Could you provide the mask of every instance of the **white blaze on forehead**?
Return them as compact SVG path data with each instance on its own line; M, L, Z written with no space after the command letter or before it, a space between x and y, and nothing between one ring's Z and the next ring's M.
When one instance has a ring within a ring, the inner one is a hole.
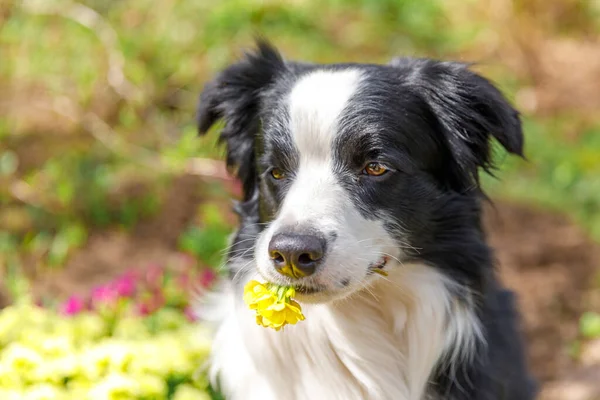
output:
M326 71L320 70L309 74L301 78L292 89L288 101L290 120L290 129L294 143L300 155L299 168L295 173L294 182L282 204L279 223L292 224L321 217L335 215L336 207L339 215L340 200L340 188L335 179L331 157L332 142L338 131L338 121L352 96L356 93L361 76L359 70Z
M289 99L290 127L293 139L302 158L308 157L313 158L319 156L329 158L331 144L337 132L337 122L342 112L347 105L351 97L356 93L361 76L358 70L349 69L338 71L319 71L313 72L301 78L292 89Z

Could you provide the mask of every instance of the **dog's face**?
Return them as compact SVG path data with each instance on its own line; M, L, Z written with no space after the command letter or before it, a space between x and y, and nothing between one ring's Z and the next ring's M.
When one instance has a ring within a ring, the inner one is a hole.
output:
M244 183L246 202L258 202L258 222L263 229L253 239L253 266L262 277L269 281L298 287L303 301L328 301L362 289L381 273L420 256L441 235L437 213L452 199L463 196L476 196L478 187L477 168L490 165L489 139L492 134L511 152L521 153L522 139L518 115L487 81L458 64L409 59L394 60L391 65L310 65L284 62L272 48L261 43L259 51L227 69L205 89L201 100L199 120L201 131L205 131L220 117L226 121L221 136L228 146L228 163L238 169L237 175Z

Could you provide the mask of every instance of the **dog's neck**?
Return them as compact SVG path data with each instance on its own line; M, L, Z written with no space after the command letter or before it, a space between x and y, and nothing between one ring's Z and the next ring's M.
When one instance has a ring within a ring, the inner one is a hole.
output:
M471 355L480 337L480 326L472 306L456 299L452 294L455 290L444 276L433 268L418 264L395 266L387 279L380 279L369 287L345 299L331 303L304 306L306 320L277 332L256 326L252 312L243 305L240 293L229 292L229 306L215 338L211 370L213 377L218 377L222 390L228 399L274 399L278 398L301 399L309 398L386 400L393 393L394 399L417 400L427 398L429 380L439 363L456 363Z

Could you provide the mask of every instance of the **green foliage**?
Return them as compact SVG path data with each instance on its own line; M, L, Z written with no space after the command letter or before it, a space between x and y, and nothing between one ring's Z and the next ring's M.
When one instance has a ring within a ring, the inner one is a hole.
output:
M201 212L201 220L204 222L202 227L192 226L181 235L179 243L180 250L191 253L209 265L220 265L223 257L223 250L226 246L227 238L231 231L228 225L224 220L222 216L222 209L214 205L206 205Z
M562 135L572 121L564 118L537 119L527 118L523 122L526 135L526 144L525 149L526 161L507 156L499 151L500 181L486 177L485 184L493 194L541 204L561 212L567 211L591 232L596 239L600 240L600 124L588 128L579 134L576 140L565 140Z
M16 172L18 164L17 156L14 152L9 150L10 151L5 151L0 154L0 175L3 175L7 176L11 175Z
M580 332L584 337L589 339L600 338L600 314L592 312L586 312L580 319Z

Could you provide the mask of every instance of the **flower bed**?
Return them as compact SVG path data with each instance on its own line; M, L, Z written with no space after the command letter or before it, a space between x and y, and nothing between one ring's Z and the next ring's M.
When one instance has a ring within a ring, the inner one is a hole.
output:
M95 288L87 297L72 297L62 304L50 306L23 301L0 311L0 400L35 399L103 399L192 399L199 400L212 398L203 371L210 346L208 332L199 324L195 324L188 302L193 288L207 288L216 276L210 268L197 272L187 270L175 275L152 266L144 272L130 271L109 284Z

